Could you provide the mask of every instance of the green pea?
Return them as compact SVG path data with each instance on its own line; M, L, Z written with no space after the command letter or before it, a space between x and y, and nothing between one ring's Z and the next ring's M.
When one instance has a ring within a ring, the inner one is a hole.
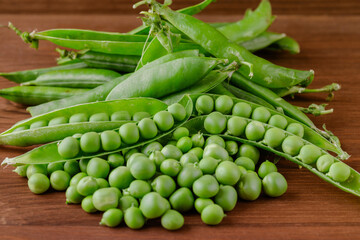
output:
M26 175L28 179L34 174L39 173L44 174L42 175L46 175L48 174L47 169L47 165L45 164L32 164L28 166L26 170Z
M194 182L195 181L203 175L203 174L199 167L194 165L195 164L188 164L184 166L183 167L177 177L177 184L181 187L186 187L190 188Z
M248 169L247 171L243 166L238 166L238 167L240 171L241 175L243 175L247 173L248 173Z
M107 180L103 178L96 178L97 184L98 182L99 189L102 188L106 188L110 187L110 186Z
M211 144L207 146L206 146L204 150L203 157L203 158L208 157L212 157L216 159L224 161L228 160L229 156L229 155L225 148L222 147L216 144Z
M151 186L148 182L141 180L135 180L130 183L129 188L126 189L126 193L127 192L132 196L139 199L143 198L147 193L151 192Z
M263 187L265 194L271 197L278 197L282 195L286 192L287 188L287 182L284 176L278 172L271 172L264 177L262 181Z
M149 219L152 219L160 217L168 210L170 209L170 205L167 199L163 198L159 193L155 192L150 192L143 197L140 202L140 209L145 217Z
M88 163L88 162L91 160L87 158L85 159L83 158L79 160L79 165L81 172L86 172L87 167Z
M130 167L130 171L132 175L133 175L135 179L146 180L147 180L153 177L156 171L156 168L155 163L148 158L146 157L140 157L135 159L134 159Z
M155 122L160 131L167 131L171 129L174 125L174 119L171 113L166 111L160 111L154 115L153 119Z
M15 132L27 130L29 129L29 126L21 126L19 127L14 129L13 132Z
M56 172L51 173L50 180L51 185L53 189L58 191L62 191L66 190L69 185L70 181L70 176L67 172L60 170L54 171Z
M220 184L231 185L235 185L238 181L240 178L241 174L239 169L235 163L233 162L227 161L223 161L225 162L221 162L216 169L215 174L216 178Z
M213 204L206 206L201 213L201 219L205 224L210 225L218 225L223 219L225 215L222 208L218 205L216 204Z
M204 175L194 181L192 188L195 195L201 198L209 198L213 197L218 193L219 189L219 184L216 178L211 175Z
M101 133L100 136L101 141L102 149L106 151L110 151L118 149L121 145L121 139L119 134L113 130L108 130Z
M87 166L87 174L95 178L105 178L108 176L110 169L110 167L107 161L103 159L95 157L90 160Z
M214 204L213 200L206 198L207 199L203 198L197 198L195 201L194 205L197 212L201 214L202 210L207 206L213 204Z
M336 162L331 165L328 173L326 174L329 176L335 181L340 182L344 182L350 177L351 173L351 168L344 163L340 162Z
M244 134L246 126L247 126L247 122L246 120L242 118L237 116L234 116L230 118L227 123L227 134L234 136L239 136Z
M100 211L105 211L112 208L116 208L118 205L119 199L121 195L121 193L119 189L112 187L108 188L102 188L95 191L93 195L93 203L95 208Z
M124 150L123 154L125 154L124 157L126 161L134 154L137 153L139 153L139 151L137 148L133 148L125 152Z
M224 114L230 114L234 104L232 98L226 95L221 95L223 96L219 96L215 101L215 110Z
M162 173L169 176L174 177L178 175L181 169L181 165L180 162L174 159L166 159L161 163L160 168L161 173Z
M271 116L271 113L266 109L268 108L262 107L256 107L253 112L251 117L252 119L260 122L267 123L269 120Z
M60 117L54 118L49 121L48 126L53 126L57 125L64 124L68 123L68 119L66 117L62 116Z
M239 148L239 150L238 155L242 157L247 157L254 161L255 165L256 165L260 157L260 153L258 149L255 147L251 145L247 144L242 144Z
M183 127L180 127L176 129L173 134L173 137L176 141L183 137L188 137L189 135L189 130L187 128Z
M181 228L184 224L184 217L178 211L174 210L168 210L161 218L161 223L162 227L168 230L177 230Z
M76 187L78 192L78 193L84 196L88 196L93 194L98 188L99 190L99 186L95 178L90 176L86 176L86 177L81 178Z
M216 169L218 165L221 160L218 160L212 157L204 157L199 163L199 167L203 173L204 174L214 174Z
M287 126L286 131L294 134L295 135L299 136L301 139L304 135L304 128L301 124L297 123L291 123Z
M170 105L167 110L170 112L175 120L176 121L183 121L185 119L186 115L186 111L183 105L182 105L178 103L173 103L175 104Z
M77 204L81 203L81 202L84 197L79 192L78 194L77 187L75 186L69 186L66 191L65 196L66 194L66 204Z
M280 146L281 146L282 143L286 136L283 130L282 130L278 128L271 128L267 130L264 137L264 143L270 147L272 148L276 148Z
M129 187L130 183L134 180L133 176L132 176L129 168L124 166L121 166L116 168L110 172L108 180L111 187L115 187L120 189L124 189L128 187Z
M237 190L240 198L244 200L253 201L257 199L260 195L262 187L262 183L260 179L256 173L254 172L247 172L246 174L242 175L239 182L237 186Z
M205 147L211 144L216 144L222 147L223 148L227 147L226 146L225 142L223 138L217 135L213 135L209 137L208 137L205 142Z
M183 137L178 140L176 145L178 149L179 148L182 152L183 153L185 153L189 151L192 147L192 140L188 137Z
M265 176L272 172L276 172L278 171L276 165L273 163L267 160L266 161L262 163L259 167L258 172L259 177L263 179Z
M245 131L245 135L248 140L254 141L258 141L262 139L263 139L265 133L265 129L262 123L261 123L257 121L251 121L246 127Z
M281 129L285 129L288 123L285 117L284 117L280 115L273 115L269 120L268 124L270 125Z
M240 102L235 104L232 111L232 115L246 118L250 118L252 111L252 109L250 105L246 103L242 102Z
M193 153L198 157L196 158L201 159L203 158L203 154L204 150L203 149L199 147L196 147L192 149L187 153Z
M164 155L159 151L154 151L149 157L149 159L155 163L156 167L156 168L159 172L160 168L160 167L163 161L166 159Z
M87 176L88 175L84 172L80 172L78 173L71 178L70 182L70 186L77 186L78 182L83 178Z
M194 197L191 191L191 190L188 189L190 188L182 187L178 189L170 196L169 200L172 208L180 212L186 212L192 209L194 205Z
M136 121L137 122L145 118L149 118L152 116L147 112L136 112L133 116L133 121Z
M139 158L143 158L148 159L145 154L141 153L135 153L127 160L126 165L126 166L130 168L132 163L133 163L133 160Z
M285 138L282 144L282 148L283 152L284 152L292 156L296 156L300 151L300 150L303 146L304 145L301 138L297 136L289 136Z
M48 124L49 123L45 120L40 120L35 122L34 122L30 125L30 129L35 129L47 126Z
M124 165L125 161L124 157L122 155L118 153L114 153L109 155L108 156L107 161L111 168L113 168L113 169Z
M140 133L141 137L142 137L145 139L151 139L158 135L158 130L156 125L154 121L152 119L148 118L145 118L139 121L138 126Z
M213 111L214 107L214 101L212 97L205 95L201 95L196 101L195 107L197 112L201 115L205 115L209 114Z
M227 185L222 185L219 190L217 194L214 199L215 203L219 205L224 211L230 211L234 209L236 205L238 198L237 193L234 187Z
M109 115L106 113L97 113L92 115L91 115L89 119L89 122L96 122L105 121L109 121Z
M123 196L119 199L119 203L118 207L124 212L129 208L133 206L136 207L140 206L139 205L138 200L132 196L128 195L127 196Z
M317 169L321 172L326 173L329 171L330 167L334 162L334 157L328 154L326 154L318 158L317 162L316 160L316 165Z
M113 208L105 211L100 222L100 225L102 225L110 227L115 227L119 225L122 221L124 215L122 211L119 209Z
M255 166L254 162L249 158L247 157L240 157L235 160L235 164L239 166L242 166L247 170L255 171Z
M149 143L143 146L141 150L141 152L147 156L150 156L153 152L157 151L161 151L163 147L159 142L155 141L150 143Z
M73 123L86 122L88 121L88 115L84 113L78 113L73 115L72 115L69 120L69 123Z
M17 173L18 175L22 177L26 177L26 172L29 165L19 165L21 166L17 166L13 172Z
M205 118L204 123L204 127L206 131L212 134L218 134L222 133L225 129L226 128L227 120L225 116L222 113L218 112L212 112Z
M28 186L31 192L32 192L35 194L41 194L45 192L49 189L50 183L50 182L47 176L43 174L39 173L35 173L31 175L28 181Z
M100 149L100 145L101 145L100 141L100 137L98 133L94 132L88 132L84 134L83 134L80 139L80 147L83 152L87 153L91 153L98 152Z
M302 147L298 156L299 159L303 162L307 164L312 164L316 162L318 158L322 155L321 149L316 146L308 144Z
M131 120L131 116L129 112L125 111L116 111L118 112L114 112L111 116L111 121L129 121Z
M123 142L124 142L127 144L132 144L137 143L140 137L139 130L136 124L134 123L126 123L119 128L119 133Z
M145 223L145 219L143 215L141 210L137 207L133 207L135 206L128 208L125 212L124 217L124 221L127 226L132 229L139 229L143 227Z
M198 134L194 134L191 138L192 143L193 147L200 147L200 148L204 146L205 140L203 135L199 133Z
M156 177L151 184L153 190L158 193L163 197L168 198L176 189L176 184L174 180L169 176L165 175L161 175L157 177Z
M53 163L49 163L47 166L47 170L48 174L52 174L54 172L58 170L64 170L64 162L51 162Z
M180 162L182 166L185 166L186 164L193 163L191 164L199 162L199 160L195 154L193 153L188 153L184 154L180 159Z
M232 156L236 154L237 154L238 150L238 144L234 141L226 141L225 144L225 148L228 152L230 156Z
M92 199L92 195L90 195L81 200L81 206L84 211L88 213L93 213L97 211L98 210L94 207Z
M58 146L58 152L61 157L69 159L74 157L77 156L80 151L80 147L79 142L76 138L71 137L67 137L61 141Z
M70 176L74 176L76 174L80 172L79 162L75 160L69 160L65 162L64 167L64 171L67 172Z
M167 144L169 145L164 146L161 152L165 157L165 158L169 159L173 159L180 160L181 156L183 155L181 150L177 147L172 145Z

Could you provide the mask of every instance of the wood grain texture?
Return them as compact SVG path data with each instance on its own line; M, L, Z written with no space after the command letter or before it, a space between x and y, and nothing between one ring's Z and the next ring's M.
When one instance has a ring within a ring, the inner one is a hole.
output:
M64 192L52 192L39 196L32 194L27 188L27 181L11 172L12 167L0 168L0 239L183 239L352 239L359 239L360 229L360 199L344 192L324 182L304 169L300 169L295 165L283 159L279 164L279 170L288 180L289 190L283 197L273 199L263 196L255 202L240 201L234 211L230 212L219 226L211 227L204 225L197 214L193 213L186 214L184 228L176 232L170 232L161 228L159 220L151 220L141 231L133 231L123 226L114 229L98 226L101 214L87 214L78 206L65 204ZM292 16L280 15L271 30L288 33L301 43L302 53L292 56L287 54L261 53L262 56L278 64L299 69L314 69L316 73L312 86L316 87L334 82L339 82L343 86L329 106L335 109L334 114L313 118L318 127L325 123L342 140L343 148L353 156L346 163L360 171L360 121L359 105L360 101L360 76L359 72L360 52L360 16ZM127 31L138 24L134 16L114 15L0 15L0 22L12 21L22 29L27 30L66 27L95 29L109 31ZM54 45L42 42L38 51L29 48L7 29L0 29L0 72L51 66L55 64ZM17 106L0 98L0 131L4 131L17 121L29 116L21 106ZM306 106L313 102L320 103L324 102L325 96L312 94L297 98L293 103L297 105ZM0 159L16 156L30 149L0 146ZM200 18L209 21L231 21L239 18L234 15L204 15ZM0 88L9 87L15 85L0 78Z

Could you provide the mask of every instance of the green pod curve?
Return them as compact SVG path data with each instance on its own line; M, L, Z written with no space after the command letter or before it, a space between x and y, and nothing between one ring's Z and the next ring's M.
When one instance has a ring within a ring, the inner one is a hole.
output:
M292 54L298 54L300 51L300 47L298 42L294 39L290 37L285 37L275 42L268 47L267 48L267 49L277 51L287 51Z
M221 84L220 84L215 87L216 88L211 89L208 93L213 94L222 95L226 95L232 97L237 97L233 94Z
M60 156L58 152L58 146L57 146L59 142L55 142L43 145L15 158L8 158L4 160L2 164L13 164L17 165L28 164L44 164L54 162L62 162L71 160L86 159L90 158L106 156L110 154L139 147L165 137L169 135L177 128L181 126L188 121L190 117L193 110L193 104L191 99L187 94L178 102L185 107L186 112L186 116L184 120L179 122L176 122L173 127L169 130L165 132L160 132L157 136L153 138L148 140L142 139L138 142L132 145L122 144L120 148L114 151L91 153L79 153L75 158L69 159L65 159Z
M286 34L282 33L264 32L253 38L248 40L240 43L243 47L252 52L257 51L263 49L280 40L285 38L286 36Z
M88 91L90 89L80 89L56 87L31 86L30 86L17 86L9 88L0 89L0 96L11 101L24 105L30 106L45 103L51 101L69 97L77 95L82 94Z
M315 164L306 164L299 159L283 152L281 150L268 147L265 143L261 142L250 141L243 137L236 137L228 135L218 135L227 140L231 140L252 145L258 148L268 151L277 155L285 158L290 161L295 163L307 169L311 172L327 182L328 182L342 190L350 193L360 197L360 173L355 170L351 168L351 173L349 178L344 182L339 182L335 181L325 174L317 170ZM191 133L198 133L200 130L206 137L207 133L203 127L206 116L200 116L190 120L182 126L188 128ZM263 123L266 129L273 128L273 127ZM294 135L290 133L282 130L287 136ZM301 140L306 144L311 144L311 143L303 139ZM338 159L334 158L334 162L342 162ZM322 154L328 154L326 151L322 150Z
M34 129L29 129L29 126L33 123L40 121L48 122L52 119L59 117L64 117L68 119L73 115L77 113L85 113L89 117L94 114L99 113L105 113L110 117L112 113L119 111L127 111L132 116L137 112L147 112L152 115L167 108L168 105L159 100L150 98L135 98L133 99L127 99L83 104L57 110L21 121L6 131L0 134L0 144L19 146L26 146L51 142L53 141L60 140L66 137L71 136L77 133L98 132L114 129L129 121L113 121L89 122L67 123L59 125L46 126ZM24 128L28 128L25 130L15 130Z

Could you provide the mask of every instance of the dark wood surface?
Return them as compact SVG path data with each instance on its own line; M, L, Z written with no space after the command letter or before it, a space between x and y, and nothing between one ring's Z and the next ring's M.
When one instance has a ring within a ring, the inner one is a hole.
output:
M360 239L360 198L341 191L310 173L285 160L280 160L279 169L286 177L289 187L286 195L274 199L262 196L255 202L240 201L234 211L230 212L219 226L211 227L204 225L197 214L191 213L185 215L186 224L181 231L171 232L162 229L158 220L149 221L145 228L139 231L133 231L123 226L114 229L98 226L101 214L85 214L78 205L66 205L64 192L53 192L38 196L31 193L27 187L27 181L11 172L13 167L0 168L0 239L187 239ZM304 69L314 69L316 73L313 88L336 81L342 85L342 89L328 106L335 109L334 114L313 118L318 127L324 123L342 140L343 148L353 156L346 163L360 171L360 115L359 111L360 97L360 65L360 16L300 16L280 15L272 27L274 31L285 32L294 37L300 42L303 51L298 55L261 53L262 56L276 63L289 67ZM0 17L0 23L12 22L23 30L56 28L63 27L84 28L111 31L128 31L139 23L133 15L2 15ZM42 42L38 51L29 48L7 29L0 29L0 72L51 66L55 64L54 45ZM29 116L24 109L0 98L0 130L3 131L16 122ZM325 96L313 94L297 98L293 103L304 107L312 102L319 103L324 102ZM27 149L0 146L0 159L11 157L24 153ZM229 21L239 19L238 15L202 15L201 18L208 21ZM0 89L16 85L0 78Z

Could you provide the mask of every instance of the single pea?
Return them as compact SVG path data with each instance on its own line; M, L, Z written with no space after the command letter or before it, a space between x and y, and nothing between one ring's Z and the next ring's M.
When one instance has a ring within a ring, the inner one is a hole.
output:
M250 105L246 103L242 102L240 102L235 104L232 111L232 115L246 118L250 118L252 111L252 109Z
M124 166L121 166L116 168L110 172L108 180L111 187L115 187L120 189L124 189L128 187L129 187L130 183L134 180L133 176L132 176L129 168Z
M178 211L174 210L168 210L161 218L161 223L162 227L168 230L177 230L181 228L184 224L184 217Z
M139 150L136 148L132 148L132 149L125 151L127 152L123 151L123 152L125 160L127 161L133 154L138 153L139 153Z
M80 172L78 173L71 178L70 183L69 185L72 186L76 186L81 179L87 176L88 175L84 172Z
M189 135L189 130L187 128L183 127L180 127L176 129L173 134L173 137L176 141L183 137L188 137Z
M294 134L295 135L300 137L301 139L304 135L304 127L299 123L291 123L287 126L286 131Z
M118 204L119 209L120 209L124 212L129 208L133 206L136 207L140 206L139 205L138 200L132 196L128 195L124 196L122 196L119 200L119 206Z
M113 113L112 113L111 117L111 121L127 121L131 120L131 116L129 112L127 111L118 111Z
M212 97L205 95L201 95L196 101L195 107L197 112L200 114L198 115L205 115L209 114L213 111L214 107L214 101Z
M164 155L159 151L155 151L150 154L149 159L155 163L157 171L161 170L160 169L160 167L163 161L166 159Z
M26 177L26 172L29 165L19 165L21 166L17 166L13 171L14 172L18 174L18 175L22 177Z
M177 177L177 184L181 187L186 187L190 188L196 180L202 176L203 174L199 167L194 165L195 164L186 164L188 165L183 166Z
M183 187L178 189L170 196L169 200L172 208L180 212L186 212L192 209L194 205L194 197L190 189L185 187Z
M129 195L135 198L140 199L144 197L147 193L151 192L151 185L147 181L141 180L135 180L131 182L128 188L124 190L124 194L126 195L130 194Z
M90 195L81 200L81 206L84 211L88 213L93 213L97 211L97 210L94 206L92 200L92 195Z
M169 176L174 177L178 175L181 169L181 165L180 162L174 159L166 159L161 163L160 168L161 173L162 173Z
M69 185L70 181L70 175L66 172L62 170L58 170L52 173L51 174L50 179L50 183L53 189L58 191L62 191L66 190Z
M344 163L342 162L336 162L331 165L328 173L326 174L329 176L335 181L340 182L344 182L350 177L351 173L351 168Z
M235 164L239 166L242 166L247 170L255 171L255 166L254 162L249 158L247 157L240 157L235 160Z
M119 189L112 187L108 188L102 188L95 191L93 195L93 203L95 208L100 211L105 211L112 208L116 208L118 205L119 200L121 196L121 193Z
M153 180L151 184L153 191L157 192L158 193L163 197L168 198L176 189L176 184L174 180L169 176L165 175L160 175Z
M226 129L227 121L226 117L221 113L219 112L212 112L205 118L204 123L204 127L206 131L212 134L219 134L223 132Z
M111 168L114 168L112 169L119 167L119 166L123 166L125 164L125 160L123 156L121 154L117 153L112 153L114 154L109 154L107 160L107 161Z
M81 178L76 187L78 192L79 193L84 196L88 196L93 194L98 188L99 190L99 186L95 178L90 176L88 176Z
M114 208L110 209L109 209L104 212L102 218L100 222L100 225L102 225L110 227L115 227L119 225L122 222L124 214L123 213L120 209Z
M265 133L265 129L263 124L257 121L251 121L246 127L245 131L245 135L248 140L254 141L258 141L263 139Z
M160 217L168 210L170 209L170 204L167 199L166 199L156 192L152 192L148 193L141 199L140 203L140 207L139 207L143 214L147 219L152 219Z
M98 182L99 189L102 188L106 188L110 187L110 186L107 180L103 178L96 178L97 184Z
M330 167L334 162L334 157L328 154L326 154L318 158L316 165L317 169L321 172L326 173L329 171Z
M322 155L321 149L314 145L307 144L302 147L298 156L299 159L303 162L307 164L312 164L316 162L318 158Z
M300 150L303 146L304 145L301 138L297 136L289 136L285 138L282 144L282 148L283 152L292 156L296 156L300 151Z
M127 160L126 165L126 166L130 168L132 163L133 163L133 160L139 158L141 158L148 159L146 155L142 153L135 153Z
M282 129L285 129L288 123L285 117L284 117L280 115L274 115L270 117L268 124L275 127Z
M149 143L143 146L141 150L142 153L149 157L153 152L157 151L161 151L163 147L162 144L156 141Z
M103 159L95 157L90 160L87 166L87 174L90 176L97 178L105 178L108 176L110 169L110 167L107 161Z
M30 125L30 129L35 129L47 126L48 124L49 123L45 120L40 120L35 122L34 122Z
M72 115L69 120L69 123L73 123L86 122L88 121L88 115L84 113L78 113L73 115Z
M234 136L238 136L243 135L244 132L247 125L247 121L246 120L242 118L237 116L234 116L230 118L227 123L227 134Z
M195 154L193 153L188 153L184 154L180 159L180 162L182 166L184 166L189 163L195 163L199 162L199 160Z
M136 112L133 116L133 121L136 121L137 122L145 118L149 118L152 116L147 112Z
M237 190L240 198L244 200L253 201L257 199L260 196L262 187L262 183L259 177L258 176L255 172L246 172L248 173L242 175L239 182L237 186Z
M28 181L28 186L31 192L32 192L35 194L41 194L45 192L49 189L50 183L50 182L47 176L43 174L39 173L35 173L31 175Z
M139 130L136 124L134 123L126 123L119 128L119 133L123 142L130 145L135 143L139 141L140 135Z
M70 176L74 176L76 174L80 172L79 162L76 160L69 160L65 162L64 167L64 171L68 173Z
M21 126L16 128L12 131L15 132L22 131L30 129L29 128L29 126Z
M83 200L84 196L82 196L79 192L78 194L77 187L75 186L69 186L66 191L65 196L66 194L66 204L79 204Z
M243 166L238 166L239 170L240 170L241 176L247 173L248 173L248 169L247 171Z
M286 136L283 130L282 130L278 128L271 128L267 130L264 137L264 143L270 147L272 148L276 148L280 146L281 146L282 143Z
M46 175L48 174L47 169L47 165L45 164L31 164L27 167L26 171L26 175L28 179L34 174L39 173Z
M187 153L193 153L199 158L197 159L201 159L203 158L203 154L204 150L203 149L199 147L196 147L192 149Z
M98 133L94 132L88 132L84 134L83 134L80 139L80 147L83 152L88 153L94 153L99 151L100 149L101 144L100 141L100 137Z
M116 131L112 130L109 130L102 132L100 135L102 149L106 151L110 151L118 149L121 145L121 140L120 136Z
M239 148L239 150L238 155L242 157L247 157L254 161L255 165L256 165L260 157L260 153L258 149L255 147L251 145L247 144L242 144Z
M221 162L216 169L215 174L216 178L220 184L231 185L235 185L238 181L240 178L241 174L239 169L235 163L233 162L227 161L223 161L225 162Z
M271 172L264 177L262 181L263 187L265 194L271 197L278 197L282 195L286 192L287 188L287 182L284 176L278 172Z
M191 138L192 143L193 147L200 147L200 148L204 146L205 141L204 136L200 133L196 134L194 134Z
M222 221L225 216L223 209L218 205L216 204L213 204L206 206L201 213L201 219L205 224L210 225L217 225Z
M139 229L143 227L145 223L145 218L142 213L140 209L137 207L132 206L125 211L124 217L124 221L127 226L132 229Z
M225 148L226 147L225 140L221 137L217 135L213 135L209 137L208 137L205 142L205 147L211 144L216 144L222 147L223 148Z
M171 113L166 111L160 111L154 115L153 119L155 122L160 131L167 131L171 129L174 125L174 119Z
M182 105L178 103L173 103L175 104L170 105L167 110L170 112L175 120L176 121L183 121L185 119L186 115L186 111L183 105Z
M105 121L109 121L109 115L106 113L96 113L92 115L91 115L89 119L89 122L96 122Z
M72 158L79 154L80 148L79 141L75 138L71 137L67 137L61 141L58 146L58 152L61 157L66 158Z
M180 160L181 156L183 155L181 150L177 147L172 145L167 144L169 145L164 146L161 152L165 157L165 158L169 159L173 159Z
M262 163L259 167L258 172L259 177L263 179L265 176L272 172L276 172L278 171L276 165L273 163L267 160L266 161Z
M212 200L208 198L197 198L195 201L194 205L197 212L201 214L202 210L207 206L213 204L214 204L213 200Z
M204 174L214 174L216 169L218 165L221 160L218 160L212 157L204 157L199 163L199 167L203 173Z
M47 170L48 174L52 174L54 172L58 170L64 170L64 162L51 162L53 163L49 163L47 166Z
M145 118L139 121L138 126L140 133L141 137L145 139L151 139L158 135L158 130L156 125L154 121L152 119L148 118Z
M57 125L64 124L68 123L68 118L64 117L65 116L62 116L54 118L49 121L48 126L53 126Z
M135 158L131 164L130 169L130 171L132 175L135 179L146 180L147 180L153 177L156 171L156 168L155 163L148 158L146 157L137 157L139 158Z
M225 185L221 185L219 191L217 194L214 198L215 203L219 205L224 211L230 211L234 209L236 205L238 198L237 192L233 186Z
M219 96L215 101L215 110L224 114L230 114L234 104L232 98L226 95L221 95L223 96Z
M230 156L232 156L236 154L237 154L239 147L238 149L238 144L234 141L226 141L225 144L225 148L228 152Z
M181 153L185 153L189 151L192 147L192 139L191 141L190 137L184 137L180 138L177 142L176 147L180 149L183 152Z
M88 162L91 160L88 158L85 159L83 158L79 160L79 165L81 172L85 172L86 173Z
M222 147L216 144L211 144L207 146L206 146L204 150L203 157L203 158L208 157L212 157L216 159L224 161L228 160L229 156L229 155L225 148Z
M262 107L256 107L253 112L251 117L252 119L260 122L267 123L269 120L271 116L271 113L266 109L268 108Z
M195 195L201 198L211 198L215 196L218 193L219 189L219 184L216 178L211 175L203 175L195 181L194 182L192 188L193 191Z

